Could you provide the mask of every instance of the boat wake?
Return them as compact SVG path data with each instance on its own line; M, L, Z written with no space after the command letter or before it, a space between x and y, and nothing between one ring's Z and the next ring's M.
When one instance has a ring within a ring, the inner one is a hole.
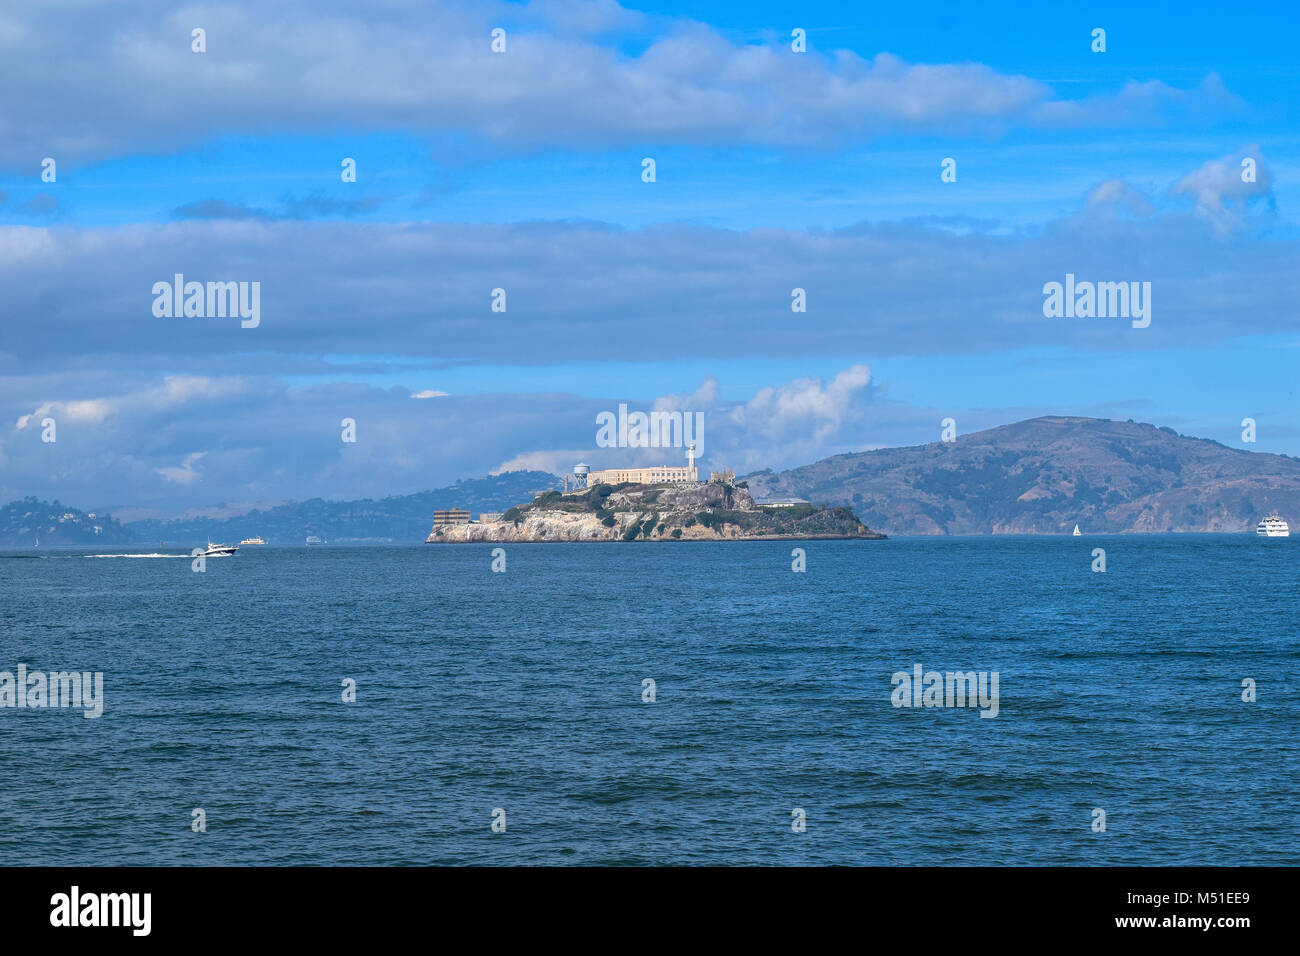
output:
M147 554L102 554L82 555L86 558L190 558L192 555L184 554L174 554L151 553Z

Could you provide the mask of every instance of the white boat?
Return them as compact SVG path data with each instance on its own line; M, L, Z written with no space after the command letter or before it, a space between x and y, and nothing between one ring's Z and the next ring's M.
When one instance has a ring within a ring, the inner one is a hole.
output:
M319 536L313 535L309 535L306 538L305 544L309 546L323 544L322 540Z
M254 545L264 545L265 543L264 539L258 535L241 540L240 544L241 546Z
M1273 513L1263 518L1259 523L1256 530L1257 535L1271 537L1289 537L1289 527L1286 521L1279 516L1277 512Z
M1081 532L1078 524L1076 523L1073 530L1072 535L1075 536L1081 536Z
M235 554L238 550L238 546L230 546L214 544L209 540L207 544L207 548L199 556L203 557L214 556L227 556Z

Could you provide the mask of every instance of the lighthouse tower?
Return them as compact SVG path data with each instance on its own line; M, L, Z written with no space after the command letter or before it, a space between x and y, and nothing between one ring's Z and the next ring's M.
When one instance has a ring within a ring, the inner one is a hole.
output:
M688 447L687 456L688 461L687 476L688 480L694 482L698 481L698 473L695 461L695 444L691 443Z

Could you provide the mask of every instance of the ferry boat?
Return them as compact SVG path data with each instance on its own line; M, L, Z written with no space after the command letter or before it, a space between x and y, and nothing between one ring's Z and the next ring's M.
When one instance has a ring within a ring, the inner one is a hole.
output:
M207 544L207 548L199 556L203 557L214 556L227 556L235 554L238 550L238 546L230 546L214 544L209 540Z
M264 539L258 535L241 540L240 544L241 546L256 545L264 545L265 543Z
M1277 512L1273 513L1263 518L1259 523L1256 530L1257 535L1271 537L1289 537L1289 527L1286 521L1279 516Z
M321 538L316 535L310 535L306 537L305 545L309 546L316 545L320 545L323 543Z

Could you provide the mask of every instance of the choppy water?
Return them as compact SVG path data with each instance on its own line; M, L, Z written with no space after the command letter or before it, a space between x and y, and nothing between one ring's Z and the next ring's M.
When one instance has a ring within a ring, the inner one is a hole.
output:
M1244 535L508 546L506 573L491 573L490 545L244 550L195 574L184 561L84 559L81 553L0 552L0 669L103 670L106 712L92 721L73 711L0 709L0 864L282 864L577 863L614 864L1298 864L1297 542ZM1000 714L983 720L975 709L893 708L891 675L919 663L928 669L999 672ZM791 573L791 547L807 549L807 573ZM1106 548L1108 572L1091 572L1092 548ZM342 703L342 679L357 680L358 702ZM1242 678L1258 681L1258 701L1242 702ZM207 811L207 833L190 831L194 807ZM791 832L793 807L807 811L807 832ZM1107 832L1091 832L1093 808L1107 811ZM642 679L656 680L657 701L642 703ZM496 807L506 810L506 833L489 828Z

